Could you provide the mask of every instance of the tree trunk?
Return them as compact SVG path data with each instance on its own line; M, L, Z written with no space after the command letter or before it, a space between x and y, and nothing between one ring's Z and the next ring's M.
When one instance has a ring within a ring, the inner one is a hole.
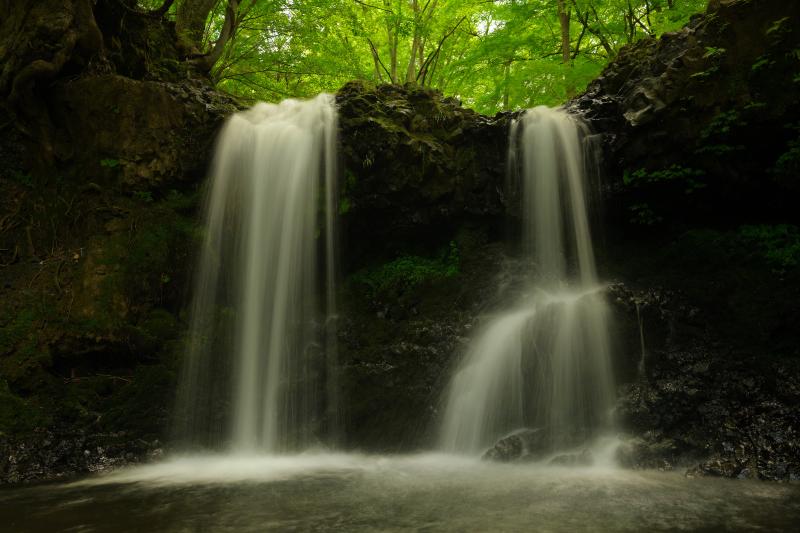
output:
M405 79L406 82L414 82L416 71L416 64L418 48L420 44L420 36L422 20L421 21L420 10L418 0L412 0L412 9L414 13L414 31L410 53Z
M65 67L81 70L85 68L93 58L103 50L103 37L95 20L93 10L94 3L90 0L10 0L0 5L0 105L12 118L17 129L39 145L41 158L49 161L53 155L51 136L52 127L48 106L41 100L50 84L61 75Z
M568 70L571 66L570 26L570 16L566 7L566 0L558 0L558 14L560 25L562 63ZM569 98L575 95L575 89L569 78L569 72L565 71L566 91Z
M570 18L565 5L565 0L558 0L558 14L560 25L561 44L562 56L562 63L567 64L570 62Z
M180 48L187 55L196 55L202 53L203 45L203 38L208 18L211 12L220 0L182 0L177 7L175 26Z

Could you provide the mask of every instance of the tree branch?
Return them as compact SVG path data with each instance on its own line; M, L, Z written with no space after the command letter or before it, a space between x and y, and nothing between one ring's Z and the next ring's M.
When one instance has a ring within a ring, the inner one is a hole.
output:
M427 75L428 67L433 59L438 56L445 41L454 33L467 17L466 15L461 18L451 30L441 38L435 51L428 56L419 71L416 77L416 81L419 81L421 75L422 79L421 83L424 87Z
M394 14L392 10L378 6L375 6L364 2L360 0L352 0L356 3L372 9L375 9L383 11Z
M387 75L392 82L393 80L391 74L384 64L382 62L380 58L376 48L371 39L367 38L367 40L370 46L374 61L382 68Z
M235 33L237 26L237 13L239 5L239 0L228 0L226 7L225 18L220 34L211 51L199 58L198 63L206 72L210 71L214 64L219 60L223 53L225 46Z

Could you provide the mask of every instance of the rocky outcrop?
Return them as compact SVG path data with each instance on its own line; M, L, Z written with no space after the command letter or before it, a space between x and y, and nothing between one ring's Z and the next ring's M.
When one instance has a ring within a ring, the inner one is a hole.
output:
M336 94L340 110L340 131L344 165L340 210L345 228L345 259L356 264L376 254L395 254L415 241L419 247L439 247L464 227L488 228L496 233L502 226L505 210L504 185L508 122L509 116L486 117L463 107L454 98L445 98L438 92L414 86L383 85L373 89L360 82L350 82Z
M60 164L82 169L85 180L116 187L126 192L166 191L199 183L205 176L216 133L223 119L237 109L234 101L201 80L186 80L179 82L137 80L114 74L108 74L69 81L56 85L52 90L53 121L57 130L55 151Z
M794 479L800 462L794 431L798 415L796 389L800 310L796 304L800 289L797 173L800 114L800 56L800 5L774 0L724 0L711 3L706 14L695 16L685 28L657 39L646 39L624 49L587 91L570 103L571 109L582 114L603 137L605 159L606 245L602 262L606 278L624 280L615 297L621 322L620 333L629 362L623 374L619 418L634 438L623 447L621 459L626 465L666 468L702 463L694 473L770 479ZM644 325L645 372L633 372L638 339L637 309Z
M161 443L157 440L147 441L134 434L121 432L105 434L101 433L87 433L83 431L55 432L48 430L40 430L31 435L23 438L14 438L0 441L0 485L5 484L62 480L91 473L105 471L127 465L154 460L162 456Z
M186 65L174 47L174 29L169 22L135 12L127 2L74 0L12 1L0 5L0 158L0 386L0 479L25 480L98 468L147 455L142 443L164 436L179 362L182 311L197 235L197 207L216 128L239 105Z
M483 460L503 462L534 461L540 459L545 455L553 452L551 435L543 428L519 430L499 440L481 456Z
M797 359L776 357L764 352L744 348L717 336L706 312L690 304L678 293L655 289L640 292L618 284L611 289L610 298L618 319L620 345L623 353L640 354L637 375L628 377L620 387L616 415L625 437L617 455L621 465L633 468L688 469L690 474L786 481L800 479L800 436L797 432L800 414L800 367Z
M800 4L778 0L725 0L711 3L706 14L694 16L685 28L656 39L645 39L623 49L583 94L570 103L605 139L605 165L612 202L610 215L626 222L632 220L649 227L662 222L684 224L768 216L788 218L797 222L795 203L799 191L796 178L798 127L800 116L800 58L797 51L800 40Z

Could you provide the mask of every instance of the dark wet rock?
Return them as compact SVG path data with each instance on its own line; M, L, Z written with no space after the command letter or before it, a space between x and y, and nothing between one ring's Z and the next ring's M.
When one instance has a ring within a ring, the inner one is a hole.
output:
M520 430L499 440L483 454L482 459L500 462L531 461L543 458L547 454L552 452L552 441L550 433L542 428ZM559 456L567 460L567 455Z
M53 108L52 119L59 134L54 139L55 151L60 164L73 165L83 170L83 179L104 186L119 186L125 191L167 190L198 182L204 178L213 149L213 141L224 118L237 110L238 103L201 80L185 80L179 83L153 80L136 80L117 75L104 75L65 81L53 87Z
M677 464L685 463L685 459L681 457L681 451L675 441L652 432L646 433L639 437L624 439L616 451L615 459L621 467L635 469L646 469L673 470Z
M42 429L25 438L14 438L0 437L0 484L9 484L69 479L82 475L107 471L121 467L157 459L163 454L162 445L158 440L143 440L132 434L123 432L94 434L77 431L55 431Z
M496 234L502 225L505 211L504 187L508 116L486 117L435 91L413 85L382 85L375 88L360 82L350 82L337 92L344 167L341 212L344 225L348 261L357 262L376 253L390 253L415 241L420 245L439 246L463 227L480 226Z
M352 276L344 282L340 312L339 343L339 360L342 365L340 376L346 416L344 432L348 446L362 449L397 452L436 446L436 421L441 414L442 398L450 378L467 346L472 331L480 323L482 315L500 307L508 294L498 288L502 279L513 286L515 266L505 258L503 247L495 243L477 246L461 256L457 272L450 277L426 279L413 283L404 283L376 292Z
M689 467L689 474L788 481L800 468L800 452L797 429L800 425L800 370L796 358L776 357L758 348L736 347L734 339L719 336L712 314L689 303L684 293L651 289L635 290L622 284L609 287L609 299L615 312L621 351L630 355L620 363L629 367L618 390L616 417L622 429L630 435L619 448L617 459L624 467L668 469ZM639 322L641 318L645 342L644 365L634 373L630 369L637 357L641 357Z
M624 48L582 95L572 101L570 108L584 116L595 131L603 134L608 198L612 200L608 214L623 223L635 218L643 225L671 224L734 218L742 214L793 217L799 189L793 172L785 172L779 158L788 152L797 136L792 127L800 118L800 85L795 80L799 63L792 55L800 40L800 4L781 0L735 1L712 2L706 14L694 16L686 27L654 39L644 39Z
M582 467L591 466L594 464L594 458L592 453L587 449L585 449L577 453L570 453L558 455L551 459L548 463L549 465L558 466L584 466Z

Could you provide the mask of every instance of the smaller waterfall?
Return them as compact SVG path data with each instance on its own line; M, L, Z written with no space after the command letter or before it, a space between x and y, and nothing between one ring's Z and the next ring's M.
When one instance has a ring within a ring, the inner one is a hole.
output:
M310 101L287 100L277 105L263 103L230 118L219 136L206 212L205 234L193 304L190 338L178 400L179 435L183 440L206 446L226 445L238 451L278 452L305 448L324 434L332 434L336 421L335 351L322 340L332 337L329 317L336 311L333 289L334 219L337 120L333 96L323 94ZM325 274L318 272L320 262L326 266Z
M520 171L523 215L524 251L536 265L532 285L513 309L492 319L474 339L448 389L441 436L441 448L451 452L478 453L514 430L525 427L546 429L553 449L582 443L608 427L614 400L614 388L610 364L610 348L607 307L597 278L587 205L586 157L584 147L587 131L583 125L564 111L539 107L528 111L512 125L509 156L510 172Z

